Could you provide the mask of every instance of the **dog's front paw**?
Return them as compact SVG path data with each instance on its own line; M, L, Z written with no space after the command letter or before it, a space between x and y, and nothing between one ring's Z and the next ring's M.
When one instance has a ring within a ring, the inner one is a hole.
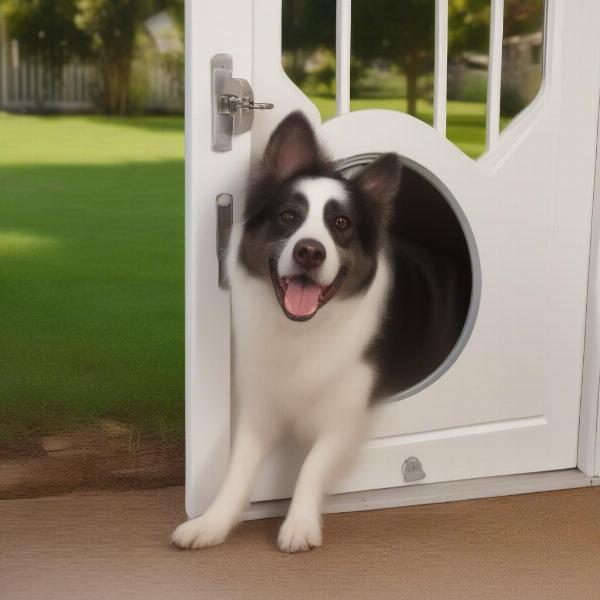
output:
M292 553L309 551L313 548L321 546L322 542L321 524L319 518L293 517L288 517L284 522L279 532L278 539L278 546L281 551L288 553Z
M199 517L183 523L176 528L172 534L171 539L172 544L178 547L186 549L201 548L218 545L223 543L231 528L229 524L208 515L203 515Z

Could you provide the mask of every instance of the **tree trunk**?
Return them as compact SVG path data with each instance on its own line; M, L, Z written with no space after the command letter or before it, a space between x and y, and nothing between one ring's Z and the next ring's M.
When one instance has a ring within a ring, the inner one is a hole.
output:
M130 71L130 64L126 63L120 64L112 62L109 60L102 67L104 86L104 97L103 102L105 110L108 114L123 115L127 113L129 101Z
M406 80L407 102L407 113L413 116L417 117L417 108L418 86L418 72L411 70L406 70Z
M118 114L122 116L127 114L129 107L129 95L131 68L131 61L121 65L119 76L119 107Z

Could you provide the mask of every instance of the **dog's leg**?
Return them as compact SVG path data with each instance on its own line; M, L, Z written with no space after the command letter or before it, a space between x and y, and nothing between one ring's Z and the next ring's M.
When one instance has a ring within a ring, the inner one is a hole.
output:
M249 495L255 474L263 458L272 446L275 439L274 426L270 432L263 427L257 428L246 422L242 422L237 433L230 463L226 477L215 499L203 515L185 522L176 528L171 537L173 545L184 548L201 548L221 544L234 526L238 523Z
M366 424L368 395L372 379L370 371L365 377L350 377L356 384L354 390L348 382L335 392L335 400L330 407L333 411L325 417L321 432L309 452L301 468L287 516L279 531L278 542L279 549L289 553L305 551L322 544L321 523L321 514L323 498L334 479L359 447Z
M280 550L290 553L310 550L311 548L320 546L322 542L321 525L321 515L322 501L331 479L340 465L357 444L359 438L355 427L353 431L331 431L321 436L312 447L303 464L296 484L293 497L288 514L279 532L278 543Z

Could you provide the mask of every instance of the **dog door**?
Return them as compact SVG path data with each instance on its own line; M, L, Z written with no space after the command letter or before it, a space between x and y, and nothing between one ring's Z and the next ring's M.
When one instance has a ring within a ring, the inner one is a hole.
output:
M412 387L391 390L389 397L403 400L381 403L375 410L369 436L352 471L334 489L343 492L569 468L576 465L600 83L598 68L600 5L596 0L547 0L542 44L538 44L543 73L539 95L504 128L499 115L507 56L502 34L504 1L491 3L485 96L486 151L475 160L457 148L451 128L446 129L450 90L447 3L434 1L425 17L435 24L432 42L435 60L430 102L433 125L398 110L350 110L352 37L357 45L356 28L370 28L372 19L360 17L361 11L379 3L338 2L336 26L336 117L323 122L317 105L289 79L282 67L282 3L269 0L239 0L234 11L225 3L189 2L187 148L187 365L187 510L192 517L204 509L218 488L228 462L231 418L229 320L227 293L219 288L215 244L217 195L230 193L238 210L243 205L246 177L252 161L260 157L271 132L290 111L301 109L315 126L320 139L341 168L357 168L378 153L397 152L405 162L405 183L415 185L431 203L424 216L408 194L405 198L414 229L421 230L428 244L443 243L445 253L452 249L462 276L460 329ZM275 104L273 110L256 112L252 130L234 137L231 152L216 153L212 151L210 59L221 52L233 56L234 77L248 79L258 100ZM251 499L257 501L288 497L298 465L281 453L262 470ZM426 478L406 479L405 461L416 456ZM394 32L411 21L391 22Z
M416 300L437 305L430 312L439 314L438 323L405 323L403 315L388 315L387 325L393 333L387 336L379 359L391 363L383 366L378 396L387 400L399 400L418 392L438 379L450 368L466 344L475 322L480 294L480 279L479 261L472 232L459 204L434 176L406 160L403 166L400 187L391 224L392 243L396 245L405 244L423 265L426 278L424 296ZM345 176L355 175L379 155L362 154L337 161L337 168ZM397 281L391 292L390 312L402 311L406 302L407 292L400 287L414 285L414 279L407 281ZM414 345L404 339L407 334L415 339Z

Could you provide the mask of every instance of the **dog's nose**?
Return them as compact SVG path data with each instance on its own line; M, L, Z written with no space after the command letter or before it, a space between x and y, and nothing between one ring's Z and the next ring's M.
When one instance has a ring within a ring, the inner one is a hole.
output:
M313 239L302 239L295 244L293 255L295 262L302 267L307 270L316 268L322 265L326 256L326 252L324 246L319 242Z

